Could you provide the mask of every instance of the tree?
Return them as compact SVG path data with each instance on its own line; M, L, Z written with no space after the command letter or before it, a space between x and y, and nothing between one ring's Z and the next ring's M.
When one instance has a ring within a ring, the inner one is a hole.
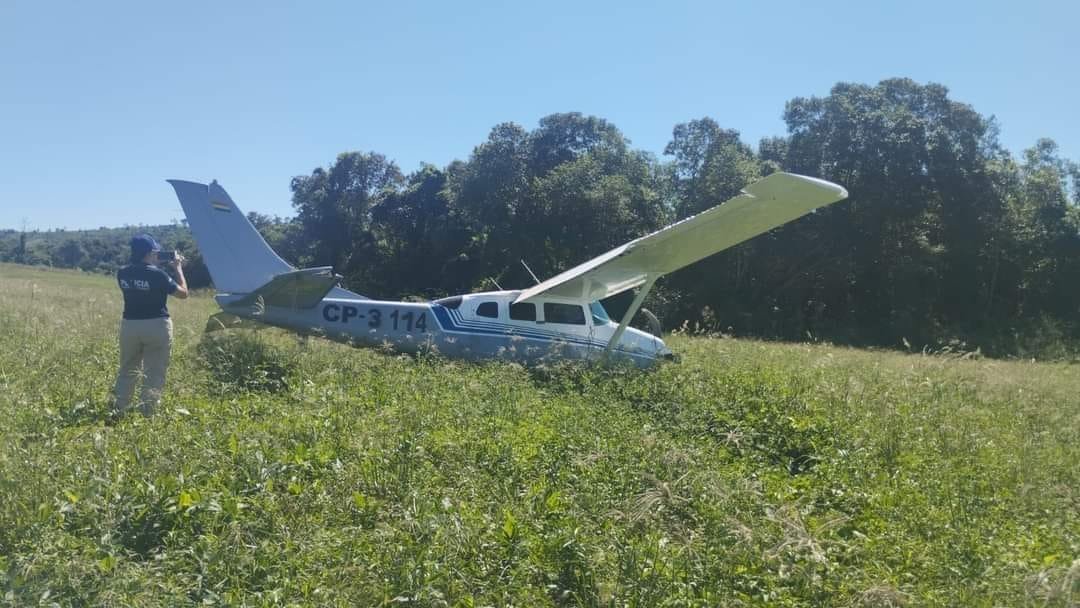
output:
M947 88L937 84L921 85L907 79L892 79L873 86L842 83L835 86L827 98L795 98L787 104L784 115L789 131L786 169L839 182L851 192L850 201L823 211L831 265L842 273L830 273L824 294L834 315L853 316L863 331L876 333L875 340L889 342L905 337L923 338L937 334L941 324L957 324L972 320L984 307L993 259L990 236L1002 213L1002 203L985 168L998 149L992 124L966 105L949 100Z
M676 190L680 196L677 211L678 218L684 218L712 207L737 195L741 189L761 176L761 166L753 151L740 140L739 132L732 129L722 129L712 118L705 118L676 125L672 138L665 148L664 154L674 156Z
M77 267L87 254L81 242L73 238L67 238L56 250L56 254L54 257L54 265L69 268L73 268Z
M23 264L27 263L27 244L25 227L19 234L18 244L14 253L14 260L16 263Z
M529 179L528 170L528 133L521 127L513 123L503 123L493 128L486 141L475 148L469 159L451 182L453 213L460 218L472 236L461 253L461 268L478 280L488 277L499 277L508 269L521 244L516 235L517 216L525 213L526 197Z
M664 217L662 201L646 156L623 153L616 161L594 151L562 163L543 177L534 180L530 194L537 203L538 212L532 226L544 246L532 253L529 258L535 272L550 276L660 227Z
M738 131L721 128L715 120L707 117L674 126L672 139L665 148L665 154L673 156L672 189L677 195L675 210L677 218L681 219L701 212L736 196L745 186L761 177L762 165L752 150L742 142ZM759 241L752 241L674 273L666 282L665 287L682 294L675 316L685 319L698 319L706 307L721 314L725 325L746 325L740 322L748 308L761 306L760 293L761 282L754 280L750 265L760 245Z
M1018 312L1026 316L1048 313L1058 317L1070 318L1080 310L1080 236L1076 222L1076 205L1070 198L1071 182L1080 171L1075 164L1059 157L1056 143L1049 139L1042 139L1024 153L1024 161L1019 167L1019 180L1016 195L1009 200L1009 226L1013 240L1010 259L1019 271L1020 279L1016 296Z
M618 157L627 153L628 142L622 134L614 125L598 117L584 115L576 112L554 114L541 118L539 122L539 128L529 134L529 172L535 176L542 176L564 163L570 162L584 155L602 151Z
M450 213L450 193L448 189L448 172L440 170L432 165L425 164L416 172L410 175L403 189L388 193L372 208L372 224L379 242L378 284L389 294L397 296L424 294L435 295L445 289L461 291L470 287L467 280L462 284L453 269L459 252L467 245L469 236Z
M625 240L655 229L665 215L654 162L650 156L629 150L628 142L611 123L574 112L543 117L537 130L529 132L512 123L498 125L449 182L450 213L474 234L459 258L458 269L466 268L477 282L491 276L505 287L531 285L532 279L517 261L525 258L537 274L549 276Z
M306 261L316 265L330 265L353 281L363 281L371 271L371 267L375 260L375 242L370 230L370 209L383 191L396 189L404 179L396 164L377 153L348 152L340 154L329 169L316 168L310 176L299 176L292 179L293 204L309 249Z

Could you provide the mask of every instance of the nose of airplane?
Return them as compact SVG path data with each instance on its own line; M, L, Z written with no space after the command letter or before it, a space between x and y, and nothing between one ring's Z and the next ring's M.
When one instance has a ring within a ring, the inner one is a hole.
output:
M657 342L657 357L665 361L674 362L676 363L680 361L680 356L670 350L663 341L658 339Z

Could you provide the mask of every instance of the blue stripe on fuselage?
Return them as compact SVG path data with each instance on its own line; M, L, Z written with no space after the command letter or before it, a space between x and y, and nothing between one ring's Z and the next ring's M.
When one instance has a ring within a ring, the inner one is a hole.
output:
M604 346L604 344L581 337L564 334L546 330L535 329L513 325L488 322L471 322L460 319L460 313L451 315L451 311L440 305L432 305L432 312L442 330L459 333L501 336L509 338L518 337L546 342L554 342L559 341L588 346Z

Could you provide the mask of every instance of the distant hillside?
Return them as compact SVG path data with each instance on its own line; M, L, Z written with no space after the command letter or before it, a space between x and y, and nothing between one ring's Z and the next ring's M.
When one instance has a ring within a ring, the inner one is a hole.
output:
M85 271L110 272L127 262L129 254L128 242L133 235L141 233L151 233L165 248L178 248L191 242L190 232L184 224L151 226L127 226L119 228L101 228L90 230L59 230L22 232L14 230L0 230L0 260L17 263L81 269Z
M128 262L130 253L129 242L134 234L149 233L166 249L174 249L183 253L190 261L184 268L192 287L209 287L209 277L185 222L168 225L144 226L127 226L116 228L103 227L89 230L66 230L32 231L0 230L0 261L30 265L77 269L93 273L111 274Z

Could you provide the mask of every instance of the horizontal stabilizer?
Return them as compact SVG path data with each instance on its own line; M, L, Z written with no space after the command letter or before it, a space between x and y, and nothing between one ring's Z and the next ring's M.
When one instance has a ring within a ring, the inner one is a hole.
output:
M227 302L229 308L254 306L259 299L263 305L296 309L307 309L315 306L334 289L342 277L334 273L331 266L299 270L280 274L261 287L239 299Z

